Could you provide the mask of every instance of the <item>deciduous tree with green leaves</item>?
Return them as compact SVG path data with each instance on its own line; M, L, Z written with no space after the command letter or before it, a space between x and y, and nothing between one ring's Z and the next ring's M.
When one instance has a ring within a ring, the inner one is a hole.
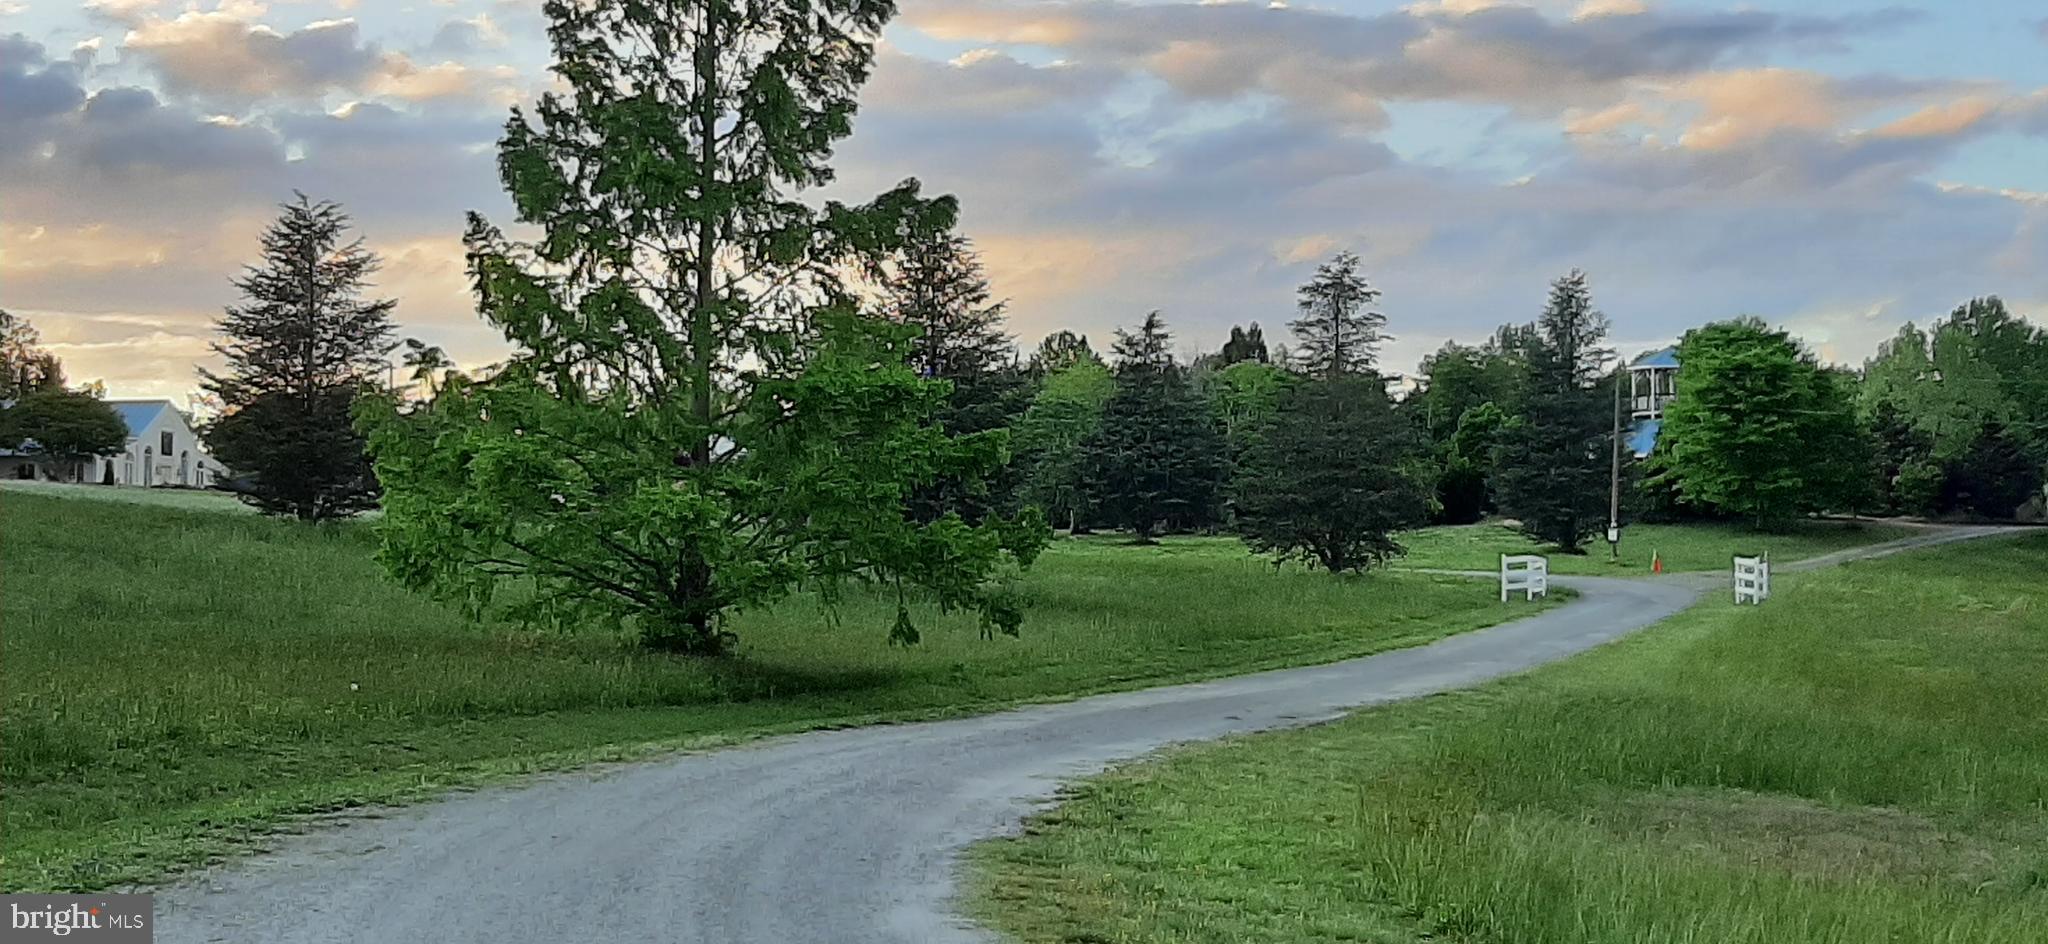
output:
M1852 510L1865 497L1873 456L1856 418L1850 392L1844 380L1824 367L1793 338L1753 317L1711 324L1685 333L1677 352L1681 366L1675 400L1665 411L1654 482L1674 484L1683 499L1748 517L1759 527L1780 523L1799 513L1831 509Z
M77 466L92 457L118 455L127 444L128 429L110 405L89 393L49 387L32 390L0 411L0 448L48 458L70 470L61 474L66 480L77 479Z
M1007 436L999 430L952 437L935 423L948 391L912 366L917 330L863 314L842 277L903 246L909 234L947 230L957 212L951 198L923 199L912 180L862 206L802 203L798 191L830 181L829 148L847 132L889 1L716 0L549 2L545 6L561 89L508 121L498 163L520 219L541 235L521 244L473 214L466 242L480 310L515 345L516 355L489 379L451 382L430 411L364 411L387 492L381 559L403 583L483 608L511 585L510 615L558 624L623 624L650 646L703 655L730 651L729 615L813 586L830 599L853 581L877 585L897 598L892 641L916 641L907 604L913 595L981 612L985 628L1016 633L1022 615L1000 574L1030 562L1047 536L1036 516L913 520L904 503L918 485L988 473L1003 462Z
M1502 433L1495 455L1495 494L1501 512L1519 520L1524 534L1570 553L1580 553L1586 539L1604 527L1608 512L1612 411L1610 390L1601 384L1602 366L1611 352L1602 346L1608 322L1593 306L1587 275L1576 270L1552 283L1549 300L1532 339L1523 339L1527 368L1520 420Z
M1071 533L1082 533L1092 522L1092 503L1085 474L1083 446L1100 426L1104 409L1116 388L1110 370L1096 358L1078 359L1065 368L1048 375L1017 425L1015 438L1017 461L1024 475L1019 498L1042 509L1054 523L1065 525Z

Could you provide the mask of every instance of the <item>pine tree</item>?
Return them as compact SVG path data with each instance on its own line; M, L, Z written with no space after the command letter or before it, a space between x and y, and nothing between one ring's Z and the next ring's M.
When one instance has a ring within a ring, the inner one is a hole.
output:
M1319 267L1313 278L1299 289L1299 318L1289 324L1300 343L1296 356L1304 373L1319 378L1361 375L1372 371L1383 336L1387 316L1371 307L1381 296L1359 272L1360 259L1347 250Z
M1010 365L1015 359L1013 340L1004 330L1005 301L991 301L991 290L980 261L967 238L944 229L910 233L904 246L871 268L871 276L883 292L882 311L890 319L919 328L922 333L911 342L910 365L924 376L952 380L982 376Z
M1028 406L1029 387L1017 363L1012 337L1004 332L1005 302L991 300L991 290L980 261L966 238L947 230L929 229L908 233L904 246L870 266L870 277L882 291L881 310L885 318L917 328L921 333L911 341L910 365L922 376L951 385L946 406L937 419L948 433L965 434L1007 430ZM1017 485L1018 471L1012 463L993 475L947 476L916 489L908 504L919 521L933 521L951 512L977 522L1008 502Z
M466 242L480 309L518 352L488 379L453 382L439 397L462 408L382 414L372 445L387 489L382 560L407 585L477 605L503 584L520 590L507 615L565 626L628 626L649 646L697 654L729 653L733 638L723 621L736 609L770 604L803 585L832 596L851 581L885 586L898 603L891 640L916 642L907 604L912 595L981 612L984 628L1016 633L1021 617L996 568L1027 565L1046 539L1042 522L1028 515L966 524L953 516L920 523L904 508L914 489L949 476L969 479L1000 466L1004 442L997 432L951 436L935 424L947 389L911 367L916 330L865 315L843 278L904 247L906 235L947 231L958 213L952 198L925 199L912 179L864 205L808 204L798 192L831 181L831 145L850 132L856 91L872 70L874 43L895 5L887 1L551 0L544 5L561 90L545 93L532 113L515 109L500 143L500 173L521 219L541 235L522 244L473 214Z
M1219 367L1226 367L1243 361L1269 362L1270 354L1264 340L1261 326L1255 321L1247 327L1232 326L1229 338L1221 349L1219 356L1220 362Z
M218 398L225 412L206 431L211 450L242 482L241 497L266 513L316 520L349 516L376 506L380 490L350 416L357 394L377 382L392 348L391 300L364 297L380 262L359 239L348 239L349 218L337 204L297 195L261 237L263 259L235 281L246 302L228 309L218 326L224 338L212 346L229 365L224 375L202 370L203 387Z
M1600 385L1602 365L1611 353L1601 346L1607 327L1606 318L1593 308L1586 274L1576 270L1552 283L1549 302L1527 347L1527 371L1521 420L1503 432L1496 456L1496 498L1502 512L1519 520L1524 534L1576 554L1587 538L1603 529L1608 511L1612 411L1610 391Z
M1084 465L1093 507L1107 523L1132 531L1140 541L1148 541L1162 529L1197 527L1211 523L1217 518L1227 464L1223 439L1206 405L1197 396L1169 352L1170 335L1156 310L1133 332L1119 331L1114 350L1118 358L1114 392L1104 409L1101 424L1084 447Z
M1275 412L1247 456L1233 487L1237 529L1253 551L1314 562L1333 573L1366 570L1402 552L1392 532L1421 525L1428 511L1427 495L1410 460L1420 446L1412 429L1397 413L1376 376L1314 378L1281 391Z
M1060 330L1043 338L1029 359L1029 370L1034 374L1042 376L1064 370L1082 361L1101 363L1100 357L1092 350L1086 337L1069 330Z

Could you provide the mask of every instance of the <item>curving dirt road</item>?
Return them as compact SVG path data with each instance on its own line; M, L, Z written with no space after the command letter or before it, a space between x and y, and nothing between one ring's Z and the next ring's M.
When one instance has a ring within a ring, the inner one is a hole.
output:
M1324 721L1357 707L1465 687L1572 655L1654 623L1684 608L1716 581L1697 575L1650 581L1556 577L1580 598L1535 616L1413 648L1335 664L1096 697L960 720L822 732L472 793L285 840L276 851L158 889L158 942L490 942L758 942L762 944L983 941L989 937L949 911L955 855L967 844L1011 830L1065 781L1170 744ZM1946 529L1832 558L1829 563L1995 533L1998 529Z

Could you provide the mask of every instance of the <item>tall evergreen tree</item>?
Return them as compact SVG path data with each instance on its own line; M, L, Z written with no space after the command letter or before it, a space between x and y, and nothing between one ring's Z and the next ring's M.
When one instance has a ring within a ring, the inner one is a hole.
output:
M1128 529L1144 542L1165 528L1203 526L1216 521L1227 465L1222 438L1214 419L1170 354L1170 335L1156 310L1133 332L1119 331L1114 351L1118 358L1114 392L1105 406L1100 426L1084 447L1084 461L1092 504L1107 523Z
M1292 323L1308 377L1281 390L1271 417L1244 448L1233 490L1236 527L1252 549L1279 557L1312 560L1334 573L1365 569L1401 552L1390 532L1420 524L1429 504L1417 463L1415 434L1388 397L1375 364L1386 316L1368 307L1378 296L1357 273L1357 256L1343 252L1300 289L1301 318Z
M1027 565L1046 537L1033 518L915 521L904 508L914 489L944 478L987 474L1002 462L1001 432L950 436L935 424L947 390L910 366L915 330L863 315L842 278L903 247L906 235L947 231L958 212L951 198L924 199L910 180L864 206L806 204L797 192L832 180L830 147L849 132L856 91L872 70L874 41L895 7L887 0L674 0L549 0L545 7L561 90L544 94L532 114L515 109L500 144L500 171L520 218L541 233L536 243L518 243L473 214L467 244L481 311L517 348L510 362L486 380L454 383L440 394L463 408L383 414L372 444L388 489L382 559L405 584L478 605L506 582L521 589L509 615L567 625L606 623L634 628L647 645L695 654L727 653L733 639L723 620L737 609L765 605L805 585L831 595L851 580L883 585L899 601L891 640L916 641L906 602L912 594L981 612L985 628L1016 632L1022 615L996 575L999 564Z
M1415 432L1397 414L1380 381L1373 375L1338 375L1292 385L1280 392L1276 409L1247 455L1233 485L1236 526L1248 545L1257 552L1310 561L1333 573L1365 570L1402 553L1392 532L1421 525L1428 511L1427 494L1410 459L1416 452Z
M1270 361L1270 354L1264 340L1261 326L1255 321L1247 327L1232 326L1229 338L1222 348L1219 355L1221 367L1227 367L1234 364L1247 361L1266 363Z
M1298 290L1299 318L1289 324L1300 344L1296 355L1304 372L1312 377L1359 376L1373 370L1386 323L1386 316L1371 307L1381 296L1359 272L1360 259L1348 250L1319 266L1314 276Z
M218 326L224 338L213 347L228 363L226 374L202 371L204 389L218 398L224 412L206 431L211 450L242 482L241 497L266 513L316 520L349 516L376 506L379 490L361 438L351 423L351 406L360 391L378 382L395 344L390 316L394 300L366 298L370 278L381 264L360 238L348 239L349 219L338 204L297 195L261 237L263 259L235 281L245 303L228 309Z
M1069 330L1061 330L1044 337L1029 359L1029 369L1033 373L1041 376L1062 371L1081 361L1101 362L1100 356L1093 351L1086 337Z
M993 372L1015 361L1013 340L1004 330L1005 301L994 301L983 267L968 238L948 230L924 229L908 233L902 248L881 257L871 267L871 275L883 292L882 311L887 318L919 328L921 333L911 343L910 365L924 376L947 379L971 378Z
M1519 520L1526 535L1576 554L1587 538L1603 529L1608 511L1612 411L1611 392L1600 384L1603 363L1612 353L1602 346L1607 327L1606 318L1593 307L1586 274L1576 270L1553 282L1548 303L1527 346L1527 371L1521 418L1502 433L1496 455L1495 490L1500 511Z
M947 229L917 229L906 234L903 246L870 265L870 276L882 290L881 309L885 318L918 328L921 333L911 341L910 365L921 375L951 385L946 405L937 418L948 433L965 434L1008 429L1029 405L1030 388L1017 361L1012 337L1004 331L1005 302L993 301L988 280L969 240ZM952 512L974 522L1006 504L1016 488L1019 471L1013 462L994 474L944 477L915 489L909 505L920 521L931 521Z

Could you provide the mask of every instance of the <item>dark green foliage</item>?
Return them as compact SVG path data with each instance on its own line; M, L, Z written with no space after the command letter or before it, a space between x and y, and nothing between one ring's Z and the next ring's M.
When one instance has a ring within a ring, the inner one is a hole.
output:
M1015 438L1016 465L1022 473L1020 500L1043 510L1051 521L1079 534L1092 523L1092 501L1085 475L1085 457L1081 449L1099 428L1103 411L1115 388L1110 370L1097 359L1085 358L1047 376L1018 423Z
M1424 432L1434 447L1433 458L1438 477L1435 487L1438 520L1444 523L1470 523L1495 510L1492 451L1507 424L1517 419L1526 372L1524 327L1506 326L1477 348L1450 341L1420 364L1421 387L1400 404L1414 426Z
M1033 374L1044 375L1058 372L1085 361L1100 364L1102 359L1091 348L1086 337L1067 330L1061 330L1044 337L1029 359L1029 369Z
M1248 328L1232 326L1229 338L1219 352L1220 366L1226 367L1242 362L1269 363L1270 354L1264 340L1261 326L1253 321Z
M1995 420L1985 425L1967 450L1952 466L1943 489L1943 504L1948 507L1965 509L1977 515L1993 518L2011 518L2019 507L2042 493L2043 471L2040 463L2027 454L2018 437Z
M1608 514L1612 412L1611 391L1601 384L1601 365L1610 352L1601 346L1607 326L1605 317L1593 308L1585 274L1576 270L1553 283L1548 307L1538 322L1535 337L1526 340L1527 376L1520 423L1505 431L1495 452L1495 492L1500 511L1519 520L1524 534L1569 552L1579 552L1586 539L1604 528Z
M1439 469L1436 491L1439 518L1443 523L1458 524L1476 522L1493 510L1492 477L1492 457L1508 431L1517 421L1490 400L1465 410L1449 440L1437 450Z
M1004 302L994 301L980 262L967 239L946 229L915 229L906 235L904 245L870 266L870 276L882 292L881 314L922 332L912 341L909 364L923 377L945 381L952 386L945 406L938 415L939 425L951 434L969 434L1008 429L1029 403L1030 387L1017 363L1011 337L1004 332ZM977 522L1005 504L1015 490L1020 470L1010 462L994 473L966 478L947 477L915 488L909 503L914 518L931 522L950 512Z
M1674 484L1682 498L1749 518L1759 526L1782 522L1801 512L1857 509L1866 498L1872 456L1856 420L1845 381L1823 367L1792 338L1754 318L1709 324L1685 334L1677 353L1682 365L1675 402L1667 409L1656 460L1658 479Z
M295 201L280 205L280 215L261 236L263 260L234 281L246 303L228 309L217 327L224 337L212 347L226 359L229 369L225 376L202 371L206 386L231 411L269 392L286 392L309 398L314 392L356 386L385 372L387 355L396 345L389 316L396 302L362 297L381 261L357 239L346 239L350 219L333 201L312 201L301 193Z
M1978 514L2010 515L2013 508L1989 512L1971 496L1990 496L1989 504L2002 504L2006 488L1981 477L1992 467L2008 467L2022 483L2039 478L2048 462L2048 334L2011 314L2002 300L1990 296L1965 303L1925 332L1909 323L1866 364L1860 402L1879 449L1879 482L1893 511L1926 514L1966 511ZM2013 460L2010 451L2015 449L2024 461Z
M1299 380L1298 376L1277 365L1257 360L1246 360L1200 374L1197 391L1209 405L1223 432L1232 456L1240 455L1265 426L1275 410L1279 396L1285 389Z
M1427 495L1408 460L1420 446L1413 431L1396 413L1379 380L1369 375L1313 379L1286 387L1279 393L1276 409L1244 456L1233 490L1236 527L1250 548L1279 558L1311 561L1334 573L1366 570L1402 552L1391 532L1421 525L1427 512Z
M61 365L55 355L41 347L39 334L27 320L0 308L0 402L14 401L34 391L60 389L65 384Z
M1873 446L1873 483L1879 508L1890 514L1923 515L1935 512L1941 480L1940 468L1929 463L1933 441L1888 399L1876 405L1867 427Z
M1526 365L1520 352L1503 350L1495 340L1476 348L1450 341L1420 364L1421 386L1410 398L1420 415L1421 425L1435 443L1446 444L1461 425L1467 412L1484 404L1493 403L1497 409L1511 415L1517 411Z
M1118 332L1115 391L1105 406L1100 425L1084 446L1083 468L1093 506L1105 523L1130 530L1144 541L1165 529L1186 529L1211 525L1220 517L1221 493L1228 467L1223 438L1207 406L1192 389L1181 367L1170 356L1170 337L1158 312L1151 312L1136 332Z
M347 517L378 507L381 490L365 449L365 441L352 422L352 410L359 393L353 387L335 386L313 392L310 397L285 390L262 393L210 424L206 440L214 455L235 474L234 489L243 500L267 514L291 516L308 521Z
M1319 266L1314 276L1298 290L1299 318L1289 324L1300 345L1295 355L1301 369L1311 377L1359 376L1373 369L1387 317L1371 307L1381 296L1359 272L1360 259L1352 252L1339 252L1332 260Z
M380 261L357 240L346 239L350 219L332 201L315 202L300 194L262 235L263 260L235 282L246 303L228 309L218 326L225 338L213 346L229 363L225 375L202 371L205 388L218 397L225 411L205 432L210 450L237 475L243 498L264 512L315 520L352 515L376 506L378 487L351 419L351 406L362 390L378 380L392 347L391 300L368 300L363 295Z
M76 464L92 457L118 454L127 443L128 428L110 406L88 393L69 391L56 387L31 390L0 412L0 448L44 456L66 464Z
M515 357L492 378L450 383L426 410L366 412L386 493L383 562L405 584L482 609L509 584L509 615L554 626L624 625L653 647L705 655L730 651L729 617L813 586L832 601L849 581L881 585L897 602L890 639L913 643L912 597L980 612L984 628L1016 633L1020 614L1000 570L1028 565L1047 537L1037 516L915 519L905 509L917 489L945 481L971 484L1003 465L1008 435L997 428L954 437L937 424L949 407L948 384L919 375L917 329L862 315L841 274L872 270L916 240L949 231L958 211L951 198L924 199L910 180L865 205L809 205L796 192L831 180L830 147L849 132L855 92L871 71L874 40L894 7L887 0L639 3L553 0L545 5L561 88L510 118L500 145L500 173L522 220L542 235L520 244L473 215L466 242L481 313L515 345Z

